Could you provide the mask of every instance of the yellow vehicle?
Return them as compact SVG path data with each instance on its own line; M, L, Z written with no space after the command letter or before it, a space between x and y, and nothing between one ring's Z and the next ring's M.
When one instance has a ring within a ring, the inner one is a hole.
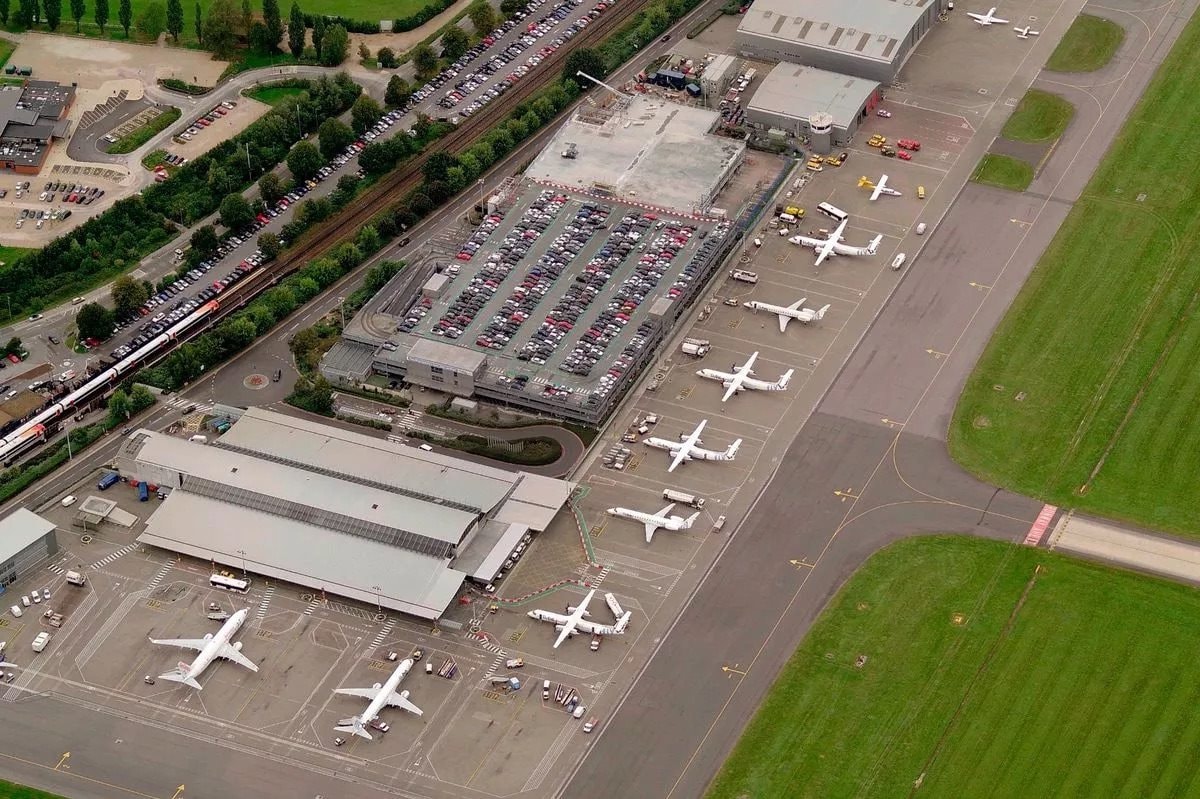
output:
M886 137L876 134L871 137L867 142L870 147L883 147L887 142Z
M824 160L826 164L836 167L840 167L842 165L842 161L836 156L830 155L825 158Z
M922 184L917 187L917 195L919 199L924 200L926 195L925 192L925 188Z
M810 171L817 172L822 171L824 160L819 156L814 156L807 161L806 168Z
M785 213L789 214L799 219L804 217L805 211L804 209L796 206L789 206L785 208Z

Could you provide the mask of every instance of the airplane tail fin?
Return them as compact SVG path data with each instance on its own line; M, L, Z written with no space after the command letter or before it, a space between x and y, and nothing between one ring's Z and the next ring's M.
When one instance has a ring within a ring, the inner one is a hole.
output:
M685 521L682 527L686 530L691 528L696 520L701 514L697 512L688 517Z
M361 717L353 717L340 720L338 726L334 727L337 732L353 734L368 740L373 740L373 736L367 731Z
M185 684L197 690L202 690L202 686L193 678L189 676L190 665L180 662L175 670L159 675L159 679Z
M872 239L867 248L867 252L871 255L875 255L882 240L882 235L878 234Z
M724 453L725 460L733 461L738 450L742 442L742 438L737 438Z
M782 391L786 389L794 373L794 369L789 369L779 379L776 384L776 389Z
M617 634L623 634L628 626L632 613L631 611L626 611L616 622L614 626L614 632Z

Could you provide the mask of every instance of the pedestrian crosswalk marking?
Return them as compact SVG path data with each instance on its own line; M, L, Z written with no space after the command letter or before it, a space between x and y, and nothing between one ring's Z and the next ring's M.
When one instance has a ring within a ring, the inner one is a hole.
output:
M381 629L372 642L372 648L378 648L384 641L396 624L396 619L389 619L382 629Z
M133 550L139 545L135 542L125 546L102 559L91 564L91 569L99 569Z
M256 616L257 623L261 624L265 617L272 597L276 589L276 585L272 584L267 587L262 598Z

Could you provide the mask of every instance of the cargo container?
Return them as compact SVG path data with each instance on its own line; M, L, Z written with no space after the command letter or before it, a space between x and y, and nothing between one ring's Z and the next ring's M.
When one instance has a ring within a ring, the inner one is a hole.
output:
M121 480L118 474L114 472L106 472L98 481L97 486L99 490L106 490Z

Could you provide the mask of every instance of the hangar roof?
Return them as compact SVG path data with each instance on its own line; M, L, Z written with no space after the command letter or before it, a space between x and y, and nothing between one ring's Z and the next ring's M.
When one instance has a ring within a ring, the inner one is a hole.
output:
M893 0L804 0L803 4L792 0L757 0L745 13L738 29L742 33L838 52L889 63L904 52L899 42L903 42L934 0L910 0L904 3Z
M0 521L0 562L8 560L56 528L55 524L24 508L20 508Z
M879 89L879 84L873 81L782 61L768 73L747 104L747 112L757 111L806 120L815 112L827 112L833 116L835 127L848 128L872 94Z

